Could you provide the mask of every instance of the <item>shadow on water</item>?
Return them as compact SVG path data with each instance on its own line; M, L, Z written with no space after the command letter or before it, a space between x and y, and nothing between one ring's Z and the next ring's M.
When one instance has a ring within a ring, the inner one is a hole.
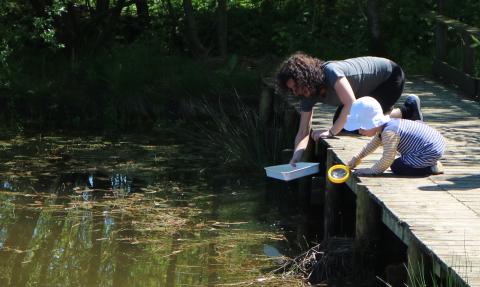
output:
M225 170L213 159L206 159L186 145L176 143L175 139L161 140L145 136L103 137L68 135L13 137L0 140L0 151L3 163L0 169L0 286L7 286L213 286L225 284L251 285L260 282L265 286L301 286L301 281L294 279L278 278L267 272L277 266L277 260L289 245L279 223L284 217L281 210L274 209L264 194L263 175L239 175Z

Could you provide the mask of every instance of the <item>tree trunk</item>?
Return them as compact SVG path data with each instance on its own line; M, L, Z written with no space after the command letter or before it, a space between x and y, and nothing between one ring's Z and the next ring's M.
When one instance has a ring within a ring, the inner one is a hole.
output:
M83 35L80 34L79 24L80 20L77 9L74 4L74 3L69 1L67 4L67 14L65 26L66 34L66 39L65 44L66 48L70 53L70 57L71 67L75 64L77 57L77 51L80 50L81 43L81 39L83 39Z
M178 19L173 6L171 0L164 0L163 2L166 7L168 14L167 26L169 27L169 36L170 44L174 49L177 48L182 47L182 42L177 33L178 21Z
M131 2L127 3L126 4L126 0L118 0L111 14L111 18L115 20L115 21L120 17L122 10L122 9L131 4Z
M52 4L52 0L30 0L30 2L32 6L34 9L36 15L39 16L45 16L46 14L46 8Z
M325 10L326 18L329 19L333 18L335 10L335 8L337 0L324 0L325 4Z
M369 28L370 40L370 46L371 52L375 55L381 56L385 55L384 46L382 42L381 36L380 21L378 11L377 0L367 0L367 15Z
M204 55L206 52L206 50L202 44L198 36L198 32L194 16L194 11L192 3L192 0L183 0L183 5L185 16L186 21L187 39L190 46L191 52L196 56Z
M104 23L102 23L101 28L93 45L92 52L93 53L102 45L110 39L112 35L111 34L114 27L118 22L123 8L133 3L124 0L118 0L116 4L112 7L104 14L98 16L104 18Z
M137 16L141 26L144 27L145 27L149 26L150 22L149 7L147 1L148 0L135 0L135 3L137 11Z
M228 34L227 17L227 0L218 0L217 14L218 16L217 30L218 42L219 54L222 58L226 57L227 53L227 38Z
M445 11L445 0L437 0L437 10L439 14L443 15L443 14Z
M110 5L109 0L97 0L95 10L97 15L102 15L106 13L106 11L108 11Z
M317 29L317 16L318 18L317 11L318 11L317 6L318 5L317 0L310 0L310 7L311 13L310 17L311 27L311 33L315 33L315 32Z

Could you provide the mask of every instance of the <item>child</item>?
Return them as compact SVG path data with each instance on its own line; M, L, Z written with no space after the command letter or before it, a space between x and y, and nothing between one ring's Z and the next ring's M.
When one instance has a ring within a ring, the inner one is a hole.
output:
M394 174L405 175L420 176L443 173L443 168L439 160L443 154L445 149L445 140L441 134L421 121L415 121L403 119L394 119L383 114L382 108L378 102L372 97L362 97L354 102L352 106L344 128L350 131L358 129L361 135L368 136L373 138L361 151L348 162L348 166L352 168L356 167L364 157L371 153L382 144L383 146L383 154L381 159L369 168L358 169L354 172L358 175L371 175L382 174L389 166ZM396 152L400 152L400 157L395 159Z

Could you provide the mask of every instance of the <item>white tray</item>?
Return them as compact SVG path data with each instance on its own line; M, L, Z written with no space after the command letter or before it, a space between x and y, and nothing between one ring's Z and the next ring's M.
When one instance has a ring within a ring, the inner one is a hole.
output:
M278 165L274 166L265 167L266 173L268 177L274 178L286 181L288 181L302 177L317 173L319 172L319 163L307 162L298 162L295 167L289 164Z

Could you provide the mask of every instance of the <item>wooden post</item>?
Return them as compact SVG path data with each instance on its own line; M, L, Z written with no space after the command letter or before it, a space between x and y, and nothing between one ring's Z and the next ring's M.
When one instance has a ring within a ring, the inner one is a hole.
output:
M369 192L365 186L361 185L357 185L356 197L356 223L355 230L354 253L354 267L356 272L360 272L364 276L371 277L375 275L375 266L378 261L381 236L381 210L371 197ZM366 271L370 274L365 274Z
M317 206L321 206L324 204L325 196L325 177L321 176L313 176L311 180L310 204L313 205Z
M318 238L324 238L324 217L325 209L326 179L325 175L326 175L325 167L327 163L327 145L325 141L320 140L314 144L314 157L317 162L319 162L319 174L312 177L311 185L310 198L310 206L314 213L313 217L316 218L316 225L317 223L316 231Z
M472 45L472 41L471 34L467 31L463 31L461 35L461 36L463 40L463 72L470 75L473 75L474 71L474 49L470 46Z
M312 186L312 176L310 176L303 178L299 179L298 198L299 202L302 203L302 208L307 208L310 203L311 190ZM301 161L306 161L308 162L314 160L314 155L315 143L310 137L306 148L302 156Z
M335 235L336 226L340 224L338 212L339 212L340 196L339 192L340 188L340 184L335 184L326 179L325 190L324 217L324 240ZM334 164L334 153L331 149L327 149L327 157L326 170Z
M293 149L285 149L281 151L281 162L284 163L289 163L289 162L293 155Z
M320 164L319 169L319 173L323 175L327 174L326 173L327 153L328 145L324 140L319 140L319 141L315 143L315 148L314 155L316 159Z
M446 48L447 32L447 28L444 24L439 21L437 21L436 28L436 34L435 32L436 38L436 57L438 61L444 62L446 59Z
M480 101L480 79L476 79L475 89L476 91L475 95L475 99L477 102Z
M286 137L294 139L297 132L299 123L299 114L293 107L286 105L284 110L283 127L283 131Z
M437 20L436 27L436 56L437 60L441 61L445 61L446 59L446 48L447 32L447 28L444 24ZM437 0L437 8L438 14L442 15L444 11L444 0Z
M259 104L259 118L262 123L265 124L269 121L272 116L273 100L273 94L271 90L268 86L264 85L261 92Z
M310 161L314 160L315 148L315 143L311 137L309 137L309 140L306 148L304 152L303 153L301 160L304 161Z

